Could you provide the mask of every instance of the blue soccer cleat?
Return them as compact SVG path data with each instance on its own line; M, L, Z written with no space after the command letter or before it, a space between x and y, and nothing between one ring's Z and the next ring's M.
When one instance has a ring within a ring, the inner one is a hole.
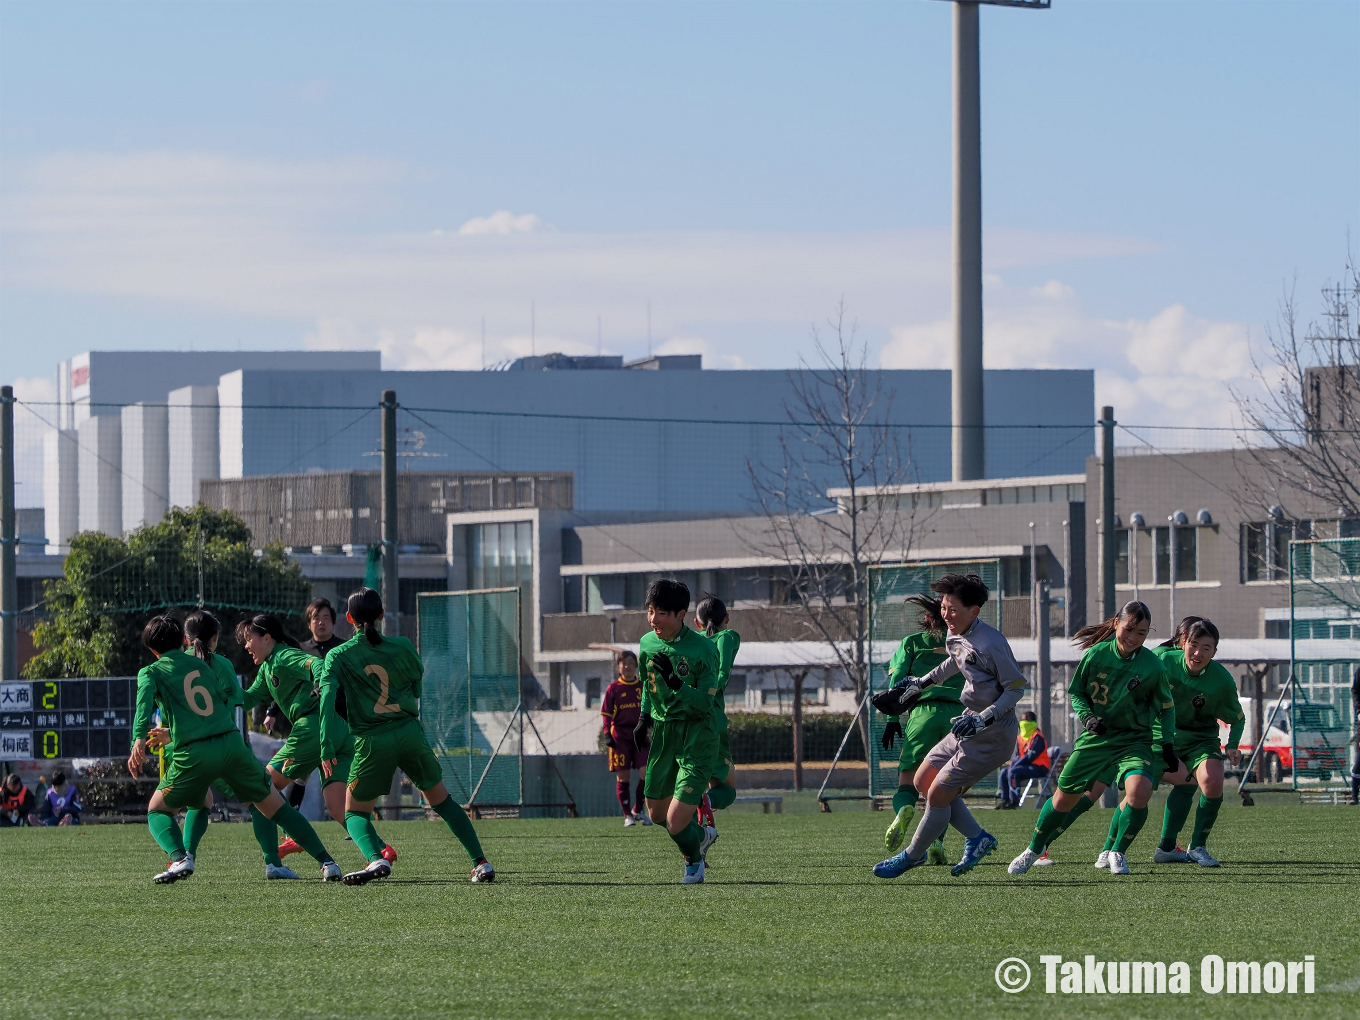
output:
M997 840L990 834L984 831L977 837L965 840L964 852L960 862L951 869L951 874L955 876L966 874L979 864L983 858L993 852L998 846Z
M929 857L924 855L918 859L909 858L906 848L896 855L875 865L872 873L877 877L887 879L895 878L909 870L926 864Z

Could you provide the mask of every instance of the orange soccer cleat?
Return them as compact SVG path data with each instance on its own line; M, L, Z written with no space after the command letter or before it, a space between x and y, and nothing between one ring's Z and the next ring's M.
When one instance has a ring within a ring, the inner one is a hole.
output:
M281 859L292 853L302 852L303 848L291 837L287 837L284 841L279 844L277 851Z
M389 863L394 863L397 859L398 855L396 849L389 845L385 845L381 853L381 858Z

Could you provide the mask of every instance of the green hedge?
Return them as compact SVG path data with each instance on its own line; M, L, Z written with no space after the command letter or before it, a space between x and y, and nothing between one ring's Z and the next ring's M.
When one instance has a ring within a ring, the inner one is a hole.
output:
M728 713L729 727L734 761L737 765L773 762L791 762L793 758L793 729L791 716L760 713ZM808 761L828 761L833 758L851 720L850 713L819 714L803 715L803 760ZM865 755L860 730L856 726L842 756L843 760L865 761Z

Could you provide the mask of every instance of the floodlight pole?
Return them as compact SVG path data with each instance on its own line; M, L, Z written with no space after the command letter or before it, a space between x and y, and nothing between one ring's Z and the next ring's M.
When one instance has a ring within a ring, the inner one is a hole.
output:
M396 414L398 406L394 390L383 390L381 402L381 484L383 599L385 614L384 629L388 634L400 634L400 604L398 562L398 510L396 461L397 445Z
M15 504L14 417L14 397L12 387L4 386L0 388L0 681L18 680L17 653L17 626L18 604L16 573L16 543L17 537Z

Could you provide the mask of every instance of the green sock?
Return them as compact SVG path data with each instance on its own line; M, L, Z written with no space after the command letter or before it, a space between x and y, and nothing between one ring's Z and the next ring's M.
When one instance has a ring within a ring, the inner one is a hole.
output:
M1109 828L1106 842L1102 848L1102 852L1108 852L1114 849L1117 839L1123 815L1124 805L1117 805L1113 812Z
M148 826L153 837L161 849L177 862L187 856L180 829L175 820L174 815L166 812L153 811L148 813Z
M1050 839L1050 843L1070 828L1074 822L1093 806L1093 802L1088 797L1082 796L1074 807L1066 813L1062 820L1061 824Z
M1034 830L1029 849L1036 853L1042 853L1048 845L1067 816L1068 812L1062 812L1055 809L1051 797L1041 809Z
M1175 787L1169 792L1165 808L1163 826L1161 835L1160 850L1171 851L1175 849L1178 836L1188 816L1197 788L1189 784Z
M1204 847L1210 831L1215 821L1223 800L1221 796L1217 798L1210 798L1201 793L1198 804L1191 841L1191 847Z
M729 808L736 798L737 792L735 788L726 784L721 784L716 787L711 787L708 793L711 806L714 810Z
M703 830L697 825L697 815L680 833L671 835L673 840L679 848L689 864L696 863L700 858L700 848L703 837Z
M913 784L900 784L893 797L892 804L895 813L899 812L904 807L914 808L919 798L919 793Z
M345 827L357 847L369 862L381 859L381 851L384 845L371 822L371 813L362 813L347 811L345 817Z
M250 814L254 835L265 859L266 865L281 866L281 859L278 853L278 827L275 821L264 816L256 807L251 806Z
M1146 821L1148 814L1148 807L1138 808L1128 805L1124 809L1119 828L1117 847L1119 853L1124 854L1134 840Z
M206 808L193 808L186 812L184 829L187 834L187 852L191 855L195 855L199 844L206 833L209 823L210 810Z
M321 864L332 863L333 859L322 843L311 824L292 806L285 802L274 815L274 822L286 832L310 855Z
M485 859L480 843L472 823L465 812L452 796L448 796L437 805L431 805L432 809L442 817L453 833L463 846L475 865Z

